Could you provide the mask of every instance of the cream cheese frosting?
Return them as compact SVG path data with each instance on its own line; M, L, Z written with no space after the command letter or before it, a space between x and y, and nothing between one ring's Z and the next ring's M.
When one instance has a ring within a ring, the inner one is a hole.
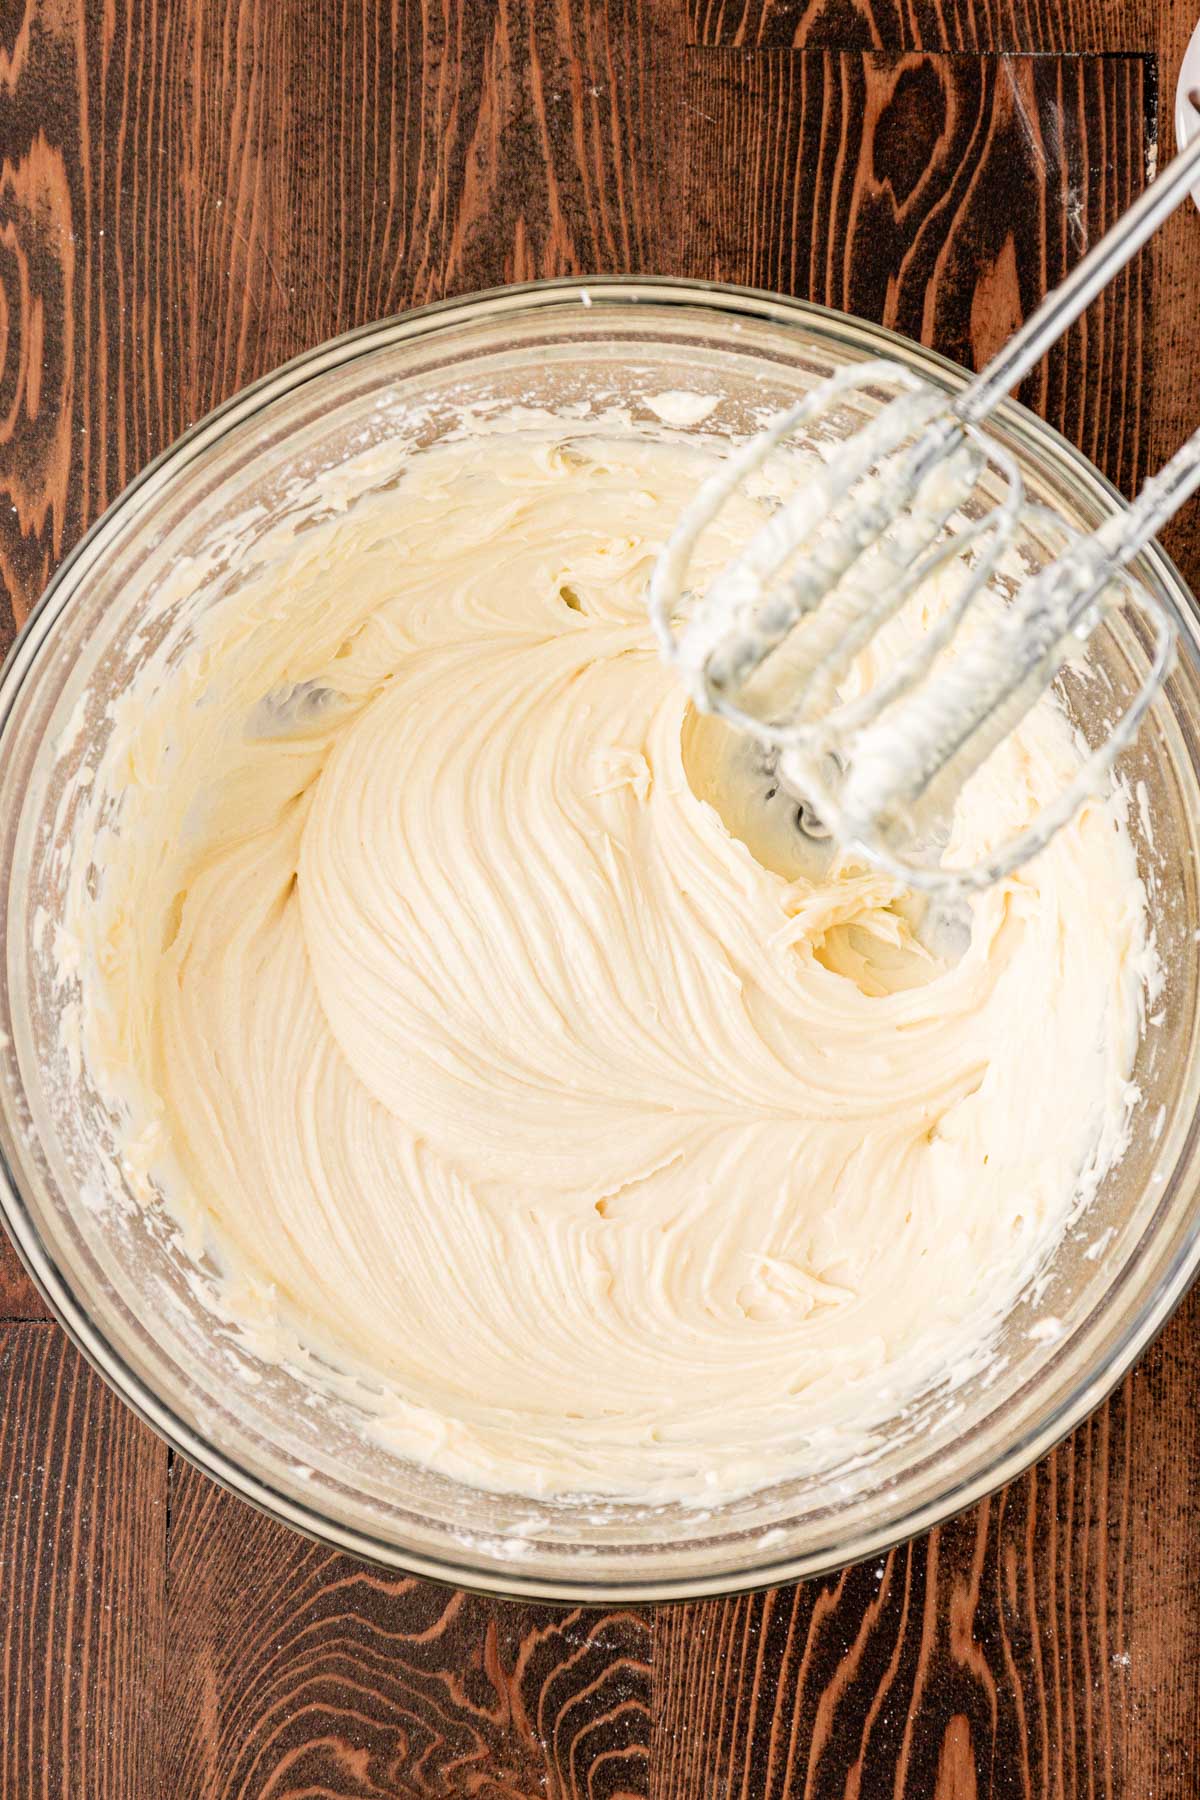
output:
M1125 1142L1147 957L1143 894L1118 792L1090 803L1033 864L972 901L971 942L959 961L943 964L910 934L908 898L894 880L841 861L816 882L789 867L786 834L760 841L740 823L720 728L696 716L648 632L644 600L651 564L712 454L700 446L564 427L488 432L415 456L396 485L281 541L235 596L213 605L191 643L123 697L95 791L107 797L98 893L82 892L58 951L82 980L82 1054L120 1122L128 1171L220 1260L229 1311L261 1345L299 1340L380 1388L387 1441L448 1474L515 1491L682 1499L747 1488L855 1453L914 1395L980 1364L992 1332ZM957 812L952 852L966 857L1020 829L1080 763L1070 724L1047 698L972 782ZM739 499L700 545L694 578L702 583L754 526L758 503ZM938 605L933 594L889 630L918 632ZM868 685L897 641L893 634L859 664Z

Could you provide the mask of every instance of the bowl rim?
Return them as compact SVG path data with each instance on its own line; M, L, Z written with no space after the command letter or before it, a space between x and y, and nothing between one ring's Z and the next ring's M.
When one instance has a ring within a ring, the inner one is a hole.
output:
M662 1603L748 1592L817 1577L891 1550L976 1504L1047 1454L1099 1406L1167 1323L1200 1272L1200 1209L1194 1202L1174 1255L1138 1308L1114 1336L1106 1359L1077 1378L1055 1410L980 1463L972 1474L888 1521L786 1558L763 1557L752 1566L724 1573L629 1580L525 1574L517 1561L433 1556L346 1525L279 1488L206 1439L154 1390L109 1341L44 1244L7 1158L0 1149L0 1215L25 1269L69 1338L116 1395L177 1452L235 1496L316 1542L379 1566L492 1597L574 1604ZM290 359L227 398L187 429L134 476L62 560L22 625L0 669L0 740L4 738L18 693L51 629L112 534L151 505L161 489L231 428L326 372L387 346L507 313L642 304L665 308L701 307L784 327L817 321L825 332L866 350L894 349L959 387L971 378L961 366L890 329L815 303L739 285L677 277L594 275L513 284L438 301L353 328ZM1029 409L1010 398L997 409L998 418L1056 452L1085 493L1106 507L1123 497L1070 441ZM1155 541L1143 553L1194 651L1200 647L1197 606L1173 562Z

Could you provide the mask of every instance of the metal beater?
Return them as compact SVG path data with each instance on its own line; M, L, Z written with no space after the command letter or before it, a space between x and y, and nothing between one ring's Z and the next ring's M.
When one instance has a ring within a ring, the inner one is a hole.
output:
M757 740L802 806L800 822L923 892L948 900L992 884L1034 855L1104 781L1135 733L1171 665L1177 624L1126 572L1126 565L1200 484L1200 430L1189 438L1125 511L1088 536L1071 533L1059 518L1027 503L1015 458L979 427L1187 194L1200 169L1198 134L956 399L936 390L899 363L883 361L841 369L737 451L701 486L657 561L649 592L650 616L663 653L681 671L697 709L718 714ZM1155 627L1149 670L1132 700L1059 797L1025 831L970 868L943 868L939 860L955 803L965 783L1079 653L1105 614L1132 598ZM698 538L733 494L795 432L820 430L848 399L899 388L867 422L806 467L804 480L699 597L686 592L686 575ZM951 566L959 584L944 612L870 691L846 700L839 691L856 657L934 573ZM1001 604L993 580L1021 525L1042 519L1067 546ZM1003 487L999 501L980 496L984 473ZM975 628L956 643L969 616Z

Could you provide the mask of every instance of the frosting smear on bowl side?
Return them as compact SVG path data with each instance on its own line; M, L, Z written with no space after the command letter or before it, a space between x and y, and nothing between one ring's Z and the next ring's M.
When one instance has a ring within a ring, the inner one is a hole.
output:
M128 1168L221 1262L229 1313L263 1344L304 1342L383 1387L387 1440L446 1473L515 1491L683 1499L741 1490L862 1452L875 1428L925 1389L979 1367L992 1332L1124 1143L1147 966L1144 899L1119 794L1090 803L1033 864L973 901L969 946L945 964L911 930L907 897L894 881L841 861L817 882L789 869L786 845L755 842L722 791L725 745L656 654L643 607L650 565L708 463L702 448L562 429L472 435L414 458L399 483L281 541L268 563L205 615L190 646L121 698L95 790L111 811L98 838L99 893L80 891L68 945L81 982L81 1052L120 1121ZM1047 698L972 782L960 805L949 854L966 858L1018 830L1079 766L1072 727ZM696 562L701 582L753 529L758 503L746 497L724 510ZM909 608L856 674L865 685L937 609L936 593Z

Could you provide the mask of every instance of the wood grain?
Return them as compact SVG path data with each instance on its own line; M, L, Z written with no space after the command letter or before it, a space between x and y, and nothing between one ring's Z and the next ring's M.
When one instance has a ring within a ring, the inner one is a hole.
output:
M36 1289L26 1274L20 1261L2 1229L0 1229L0 1320L19 1320L46 1319L49 1315Z
M1123 1393L1047 1461L985 1505L903 1549L821 1584L683 1609L662 1619L655 1653L665 1693L661 1735L669 1757L662 1793L750 1794L761 1800L791 1795L1078 1796L1139 1791L1121 1781L1130 1756L1130 1645L1126 1571L1131 1445L1129 1396Z
M166 1524L166 1450L116 1399L51 1324L0 1326L0 1688L0 1793L8 1800L139 1800L157 1792L158 1693L163 1649L163 1566Z
M290 1799L319 1794L366 1800L395 1796L478 1795L489 1800L609 1800L646 1793L651 1713L651 1615L497 1605L424 1582L394 1578L300 1541L291 1532L235 1502L178 1459L173 1467L163 1791L180 1800L216 1794Z
M1198 361L1196 337L1196 267L1200 244L1200 223L1193 208L1185 206L1165 224L1148 253L1155 293L1150 350L1156 374L1154 407L1147 421L1146 437L1151 466L1163 462L1197 425ZM1158 52L1156 67L1162 87L1163 125L1162 158L1174 152L1173 114L1176 74L1196 21L1197 9L1183 0L1174 0L1153 10ZM1200 584L1200 510L1193 506L1163 531L1163 542L1189 575L1194 591Z
M1200 1419L1188 1393L1195 1388L1200 1332L1200 1290L1194 1288L1158 1342L1146 1353L1127 1383L1133 1461L1123 1517L1126 1629L1121 1699L1125 1702L1126 1727L1123 1793L1132 1797L1200 1795L1200 1557L1197 1553L1197 1521L1200 1517Z
M691 53L685 260L728 279L807 297L889 326L971 367L981 366L1139 190L1156 143L1157 118L1144 58L1019 58L772 51L734 52ZM1128 491L1138 480L1143 414L1152 401L1144 357L1150 266L1141 260L1126 270L1023 385L1020 398L1048 418Z
M1143 52L1155 48L1158 25L1155 8L1131 4L1126 0L688 0L690 36L698 44L724 47L922 50L1036 54Z

